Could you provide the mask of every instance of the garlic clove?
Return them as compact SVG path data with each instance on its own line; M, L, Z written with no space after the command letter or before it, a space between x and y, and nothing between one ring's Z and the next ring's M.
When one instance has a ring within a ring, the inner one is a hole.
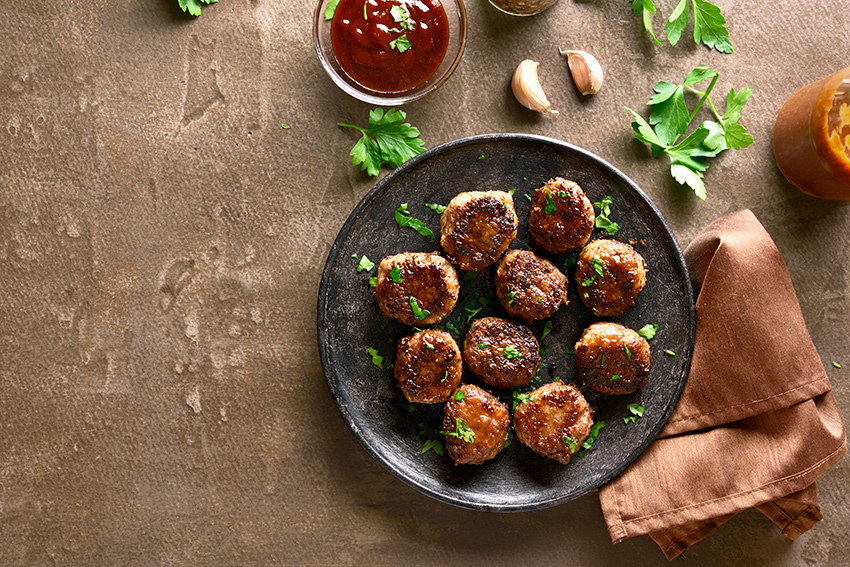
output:
M532 110L544 113L557 114L558 112L552 109L550 104L540 84L537 70L539 63L528 59L521 62L516 69L513 75L511 83L513 93L518 101L524 106Z
M603 72L601 66L596 58L590 54L584 51L564 50L559 50L561 55L566 55L568 58L568 64L574 81L578 89L583 95L594 94L598 92L601 88L603 80Z

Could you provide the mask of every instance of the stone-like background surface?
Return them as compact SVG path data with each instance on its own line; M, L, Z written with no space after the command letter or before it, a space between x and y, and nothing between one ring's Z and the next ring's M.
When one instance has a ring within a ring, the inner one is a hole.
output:
M337 121L365 123L369 107L341 93L324 73L312 47L312 1L221 0L196 19L181 15L174 0L36 2L0 4L0 565L225 565L276 564L665 565L662 554L646 536L611 545L595 494L543 511L503 515L455 509L417 493L387 473L361 449L334 407L317 355L315 304L321 270L338 228L374 182L349 163L348 152L357 136L336 126ZM850 421L848 271L848 205L809 198L785 181L772 160L771 131L780 106L795 90L848 64L850 11L846 0L808 0L796 3L717 1L729 21L735 53L727 56L681 41L677 47L652 45L625 0L561 1L541 16L519 19L502 15L483 0L467 0L470 28L465 58L451 79L435 94L404 108L429 147L464 136L493 132L527 132L555 137L594 151L633 178L663 211L683 247L713 218L741 208L751 208L770 232L787 262L810 332ZM751 148L719 157L706 175L709 197L702 203L670 180L667 165L633 139L624 105L642 110L657 80L679 81L697 64L720 70L719 92L749 86L755 90L741 120L757 140ZM793 544L756 511L742 513L687 553L689 565L839 565L850 555L850 467L846 458L818 481L826 520ZM521 108L510 94L509 77L524 58L539 60L542 80L559 117L543 117ZM599 95L584 99L574 88L557 47L586 49L602 61L607 79ZM658 0L660 13L668 15L676 2Z

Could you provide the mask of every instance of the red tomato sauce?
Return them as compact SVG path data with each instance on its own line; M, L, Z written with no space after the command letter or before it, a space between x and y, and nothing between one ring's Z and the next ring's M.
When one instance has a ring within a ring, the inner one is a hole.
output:
M335 56L341 67L350 78L367 88L380 92L401 92L412 88L427 80L438 68L447 50L449 31L447 17L440 0L340 0L333 17L331 32L331 38Z

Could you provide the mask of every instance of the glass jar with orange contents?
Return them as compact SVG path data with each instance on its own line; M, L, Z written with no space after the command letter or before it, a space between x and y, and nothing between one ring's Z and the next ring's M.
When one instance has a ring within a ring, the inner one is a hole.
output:
M775 123L773 143L775 158L780 169L787 179L804 192L820 198L850 200L850 67L846 67L830 76L805 86L790 97L781 110Z

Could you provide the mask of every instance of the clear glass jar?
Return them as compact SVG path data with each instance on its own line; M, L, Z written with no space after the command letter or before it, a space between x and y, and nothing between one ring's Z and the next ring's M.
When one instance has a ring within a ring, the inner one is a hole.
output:
M498 9L510 15L525 16L529 16L537 14L545 10L555 4L558 0L488 0L492 5Z

